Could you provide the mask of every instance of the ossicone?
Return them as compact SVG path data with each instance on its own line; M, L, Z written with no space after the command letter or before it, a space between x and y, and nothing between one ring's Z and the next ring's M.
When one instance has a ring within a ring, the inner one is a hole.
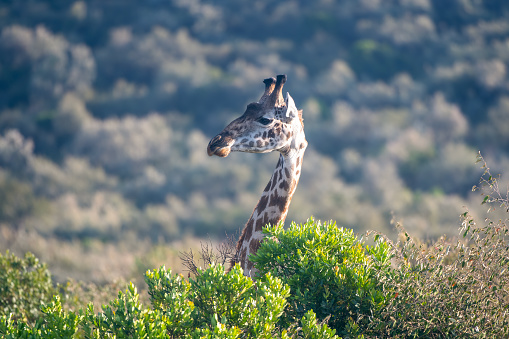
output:
M267 99L275 88L276 79L273 77L265 79L263 81L265 85L265 90L262 96L258 102L261 104L264 104Z
M278 75L273 89L268 98L265 102L265 106L270 107L280 107L285 105L285 101L282 94L282 89L284 84L286 83L287 77L286 75Z

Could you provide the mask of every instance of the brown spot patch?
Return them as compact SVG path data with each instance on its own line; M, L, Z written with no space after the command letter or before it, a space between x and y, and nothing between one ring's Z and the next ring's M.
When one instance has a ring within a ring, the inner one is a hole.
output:
M288 191L290 187L287 181L282 181L279 186L280 189L284 189L282 190Z
M246 225L245 228L245 234L244 239L250 239L252 235L253 229L254 220L252 219L250 219Z
M272 191L274 188L278 180L278 172L274 172L274 174L272 178L272 184L270 190Z
M293 179L291 184L290 189L293 192L294 191L298 183L298 180Z
M290 176L290 172L288 168L285 168L285 174L288 179Z
M276 191L274 194L271 198L271 206L274 206L278 208L280 212L284 211L286 207L287 199L283 196L279 196Z
M259 248L260 246L260 241L258 239L254 239L249 243L250 254L255 254Z
M258 231L262 231L262 229L265 225L269 223L268 213L265 212L263 216L263 218L259 218L256 222L255 231L260 232Z
M261 215L262 211L264 211L267 205L268 199L268 195L263 194L259 201L257 208L257 211L258 215Z
M245 248L244 248L241 253L240 256L240 263L243 269L245 268L245 265L247 253L247 249Z
M264 190L264 193L269 192L271 189L271 181L269 181L266 186Z
M269 206L275 206L276 203L279 199L280 198L277 192L277 189L276 192L275 190L271 196L271 198Z
M286 208L286 201L284 199L280 199L278 202L277 206L278 208L281 212L285 210Z

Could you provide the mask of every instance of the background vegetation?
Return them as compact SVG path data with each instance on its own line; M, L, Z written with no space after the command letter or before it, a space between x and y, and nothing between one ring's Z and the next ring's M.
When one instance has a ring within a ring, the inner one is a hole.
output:
M207 268L194 270L195 275L187 279L163 267L145 272L148 296L141 296L133 283L98 309L93 304L106 289L95 289L95 298L86 300L82 288L53 287L49 271L30 254L21 259L9 254L0 257L0 334L7 338L210 338L306 338L311 339L336 338L505 338L509 333L509 230L507 220L478 222L465 211L459 240L442 239L424 244L400 228L399 240L395 243L376 232L360 240L349 230L310 219L304 224L293 224L285 231L281 225L268 227L264 231L269 236L253 258L259 273L256 282L245 276L238 264L227 273L222 264L210 263ZM509 196L500 194L498 183L487 170L482 180L486 197L483 201L492 207L509 208ZM209 250L205 247L201 255L208 258ZM196 264L192 256L187 256L187 263ZM371 247L364 240L374 243Z
M371 229L391 234L391 219L400 220L410 234L423 238L455 234L466 205L473 217L481 220L484 214L471 190L481 173L473 162L480 149L496 174L509 167L509 3L504 0L481 1L467 0L372 0L251 2L243 1L16 1L0 3L0 249L23 255L28 249L47 262L57 282L69 278L105 283L119 277L130 278L163 263L179 271L178 251L196 247L196 238L222 239L244 225L276 162L276 155L234 154L226 159L206 157L207 140L244 111L245 105L262 95L262 78L281 73L289 74L286 88L304 111L308 142L301 181L287 219L303 222L311 215L360 232Z

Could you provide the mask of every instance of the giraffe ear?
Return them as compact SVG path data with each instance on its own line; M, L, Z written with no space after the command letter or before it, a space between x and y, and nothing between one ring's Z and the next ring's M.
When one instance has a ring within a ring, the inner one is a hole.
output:
M286 117L289 118L294 118L298 116L298 109L297 109L293 99L287 91L285 102L286 104Z

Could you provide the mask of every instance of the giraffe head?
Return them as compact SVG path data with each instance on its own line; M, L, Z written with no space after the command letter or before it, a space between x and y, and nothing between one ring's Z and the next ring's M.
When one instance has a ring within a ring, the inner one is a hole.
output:
M233 121L220 133L210 140L207 150L209 156L216 155L224 158L234 151L257 153L264 153L276 150L287 154L295 145L296 135L303 136L303 125L301 112L297 109L291 96L287 93L284 99L282 95L282 89L286 79L286 75L278 75L277 80L273 78L264 79L265 91L259 101L248 105L243 115Z

